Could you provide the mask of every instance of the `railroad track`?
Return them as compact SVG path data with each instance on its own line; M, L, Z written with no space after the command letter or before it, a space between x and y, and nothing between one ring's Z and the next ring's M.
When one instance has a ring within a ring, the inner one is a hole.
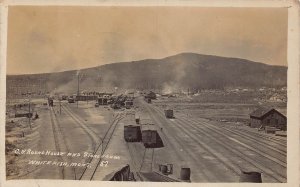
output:
M137 151L136 146L136 145L132 143L126 142L126 145L128 149L131 159L132 163L131 168L132 171L135 175L136 180L138 177L138 181L145 181L145 180L141 175L139 171L138 173L140 166L141 168L142 162L143 161L139 158L143 157L139 154L139 151Z
M140 158L140 155L136 155L140 152L138 150L137 152L135 145L132 143L126 142L126 145L130 155L132 161L133 167L135 171L139 171L138 170L140 167L142 161L138 158Z
M60 126L59 122L58 122L52 107L48 107L49 111L50 120L52 128L53 135L54 139L55 151L62 152L69 152L69 148L67 143ZM34 168L19 176L17 176L18 178L26 176L36 172L45 166L43 165L38 165L34 167ZM62 179L70 179L70 178L65 176L70 176L70 172L66 172L66 168L63 166L62 165L61 170ZM67 159L61 156L58 157L60 162L67 162L71 160L70 158ZM74 175L73 176L75 177L71 177L71 179L76 179L76 171L74 167L71 167Z
M50 107L50 118L52 126L54 138L55 143L56 151L61 152L69 152L69 148L60 126L54 113L52 107ZM72 168L72 172L71 172L63 166L62 167L62 178L65 179L76 179L76 171L74 167L70 167ZM63 156L59 156L59 161L62 162L67 163L73 160L70 159L72 158L67 158Z
M211 135L211 132L205 131L202 128L201 130L193 125L193 124L184 123L180 123L179 124L177 120L170 121L172 120L166 120L167 124L172 122L172 126L176 126L181 132L185 132L185 134L199 144L201 144L198 139L200 139L194 134L197 132L196 134L201 133L201 136L206 136L212 140L212 141L216 142L223 147L224 147L229 151L248 163L248 164L260 169L261 170L269 177L274 179L279 182L285 182L287 178L280 173L276 173L269 168L264 166L256 161L250 158L248 158L248 156L243 153L236 150L236 147L232 147L231 145L227 144L217 139L221 139L215 135L213 139L210 135L208 137L207 134ZM235 164L235 160L230 160L230 156L229 158L228 156L228 160L231 166L230 168L237 173L240 169L241 167ZM163 118L166 118L162 114L160 110L155 107L153 107L159 115ZM189 132L187 126L192 128L191 129L195 131L195 132L194 132ZM222 164L228 165L227 162L221 160ZM216 155L215 155L219 160L222 158ZM274 178L274 172L276 176ZM204 146L203 143L202 146Z
M151 117L155 122L158 126L162 127L168 131L164 130L162 132L166 138L165 138L171 146L171 150L178 150L178 148L174 144L178 145L181 147L182 153L186 154L185 160L188 157L193 160L194 163L197 163L197 167L193 168L193 170L199 174L199 179L210 182L211 181L219 181L219 176L216 176L214 172L212 171L211 170L211 165L210 165L206 162L199 162L199 157L196 155L191 153L194 151L188 150L187 151L187 147L182 143L182 140L173 129L166 126L161 125L167 123L167 121L163 115L163 117L158 113L151 107L146 104L145 103L145 107L149 113ZM176 151L175 154L180 156L178 157L182 157L182 155L178 154L178 152ZM220 162L224 162L225 165L227 163L225 162L221 160L222 161ZM213 158L214 157L216 156L212 154ZM222 174L219 175L223 175L223 172ZM225 176L222 177L226 178Z
M266 154L271 150L268 150L260 151L257 146L256 148L253 144L255 144L255 142L246 142L244 143L236 139L230 134L228 132L222 131L221 132L223 133L220 133L220 129L216 128L215 127L208 124L209 123L202 122L201 125L206 128L201 129L204 130L207 134L211 134L212 131L218 137L222 137L232 141L230 142L233 143L235 142L248 149L274 162L286 168L286 162L285 158L286 158L285 156L283 160L278 159L271 155ZM191 122L191 120L189 119L177 119L181 125L186 125L186 122ZM193 124L193 126L196 131L200 131L199 129L195 124L191 123L189 124ZM278 153L277 156L279 156Z
M160 182L181 182L180 180L174 179L164 175L157 172L148 172L150 173L144 172L137 172L137 175L141 177L143 180L143 181Z
M257 137L262 138L267 140L281 145L287 147L287 141L283 139L278 138L267 135L265 135L258 133L254 132L244 129L238 129L241 131L247 133L249 133Z
M248 143L251 142L255 144L251 145L255 147L254 148L259 150L263 148L266 148L271 149L264 152L268 152L271 150L285 157L283 158L286 159L287 153L286 148L284 149L283 147L274 145L275 144L271 144L265 140L258 140L254 137L251 137L251 135L246 135L248 134L241 133L237 130L234 130L223 127L221 127L207 123L208 122L202 121L203 122L196 121L192 119L184 117L180 117L182 118L177 118L177 120L182 121L187 121L192 123L196 125L202 125L204 124L211 128L215 129L216 130L221 131L224 133L229 132L227 133L230 137L230 135L234 135L238 136L243 139L247 141L244 142ZM262 145L260 146L255 146L257 145ZM229 133L231 134L228 134ZM277 147L274 147L275 146ZM286 162L285 163L286 165Z
M277 138L273 136L265 134L262 134L258 132L254 132L246 129L242 129L241 127L237 127L234 129L238 129L238 132L244 135L249 136L249 134L254 135L250 137L255 137L260 139L261 140L266 140L267 142L271 142L275 144L279 145L286 148L287 146L287 141L285 139ZM224 128L229 129L228 126L224 125L220 126L218 125L220 127ZM203 120L203 118L199 118L199 120ZM197 118L194 118L194 120L197 120ZM217 126L214 123L213 125ZM233 130L232 128L231 130Z
M102 156L105 152L108 146L112 136L119 122L123 117L122 115L118 114L117 114L110 126L106 132L102 140L97 147L94 152L93 155L100 155ZM80 177L79 180L92 180L98 168L102 161L102 157L101 156L98 160L93 157L92 156L89 162L91 166L91 168L88 168L86 167Z
M152 171L154 154L154 148L150 149L149 148L145 148L144 151L141 163L139 170L139 172L143 171L141 170L146 168L147 171L147 164L148 164L148 168L149 171ZM150 158L151 161L150 166L150 170L149 167L149 163L146 163L148 162L146 161L149 160L149 157L150 156L152 158ZM149 151L146 150L150 150L150 155L149 155L149 152ZM147 155L147 151L148 153ZM147 159L147 156L148 158L148 159Z
M44 166L41 165L36 165L38 166L34 166L34 168L30 170L29 171L27 167L27 171L24 173L20 175L13 176L9 176L10 178L8 179L22 179L22 177L24 177L36 172Z
M71 110L68 106L62 105L62 108L65 112L68 115L81 127L91 140L92 142L92 148L94 152L97 143L99 142L100 138L94 130L89 127L88 126L84 120L83 120L79 117L72 111Z
M215 158L219 160L223 165L237 176L239 175L241 170L240 167L238 167L232 164L230 164L231 162L230 160L214 150L210 147L203 143L197 138L190 136L191 133L187 133L186 131L187 130L183 128L181 132L182 132L190 138L197 144L206 152L208 153ZM161 111L156 111L158 116L164 121L164 124L166 124L170 122L165 118L166 117L159 112ZM215 173L210 173L210 179L212 175L214 180L217 180L217 178L215 175ZM177 132L174 132L173 130L172 136L177 136ZM177 142L182 142L183 140L179 138L178 138ZM186 152L193 152L193 150L186 150ZM169 130L171 129L166 126L164 126L164 128L168 128L168 131L171 131ZM153 110L155 111L155 109L153 106ZM200 163L199 161L198 163ZM209 168L208 169L209 171Z
M239 156L249 163L255 167L259 169L266 175L280 182L286 182L286 176L285 176L278 172L278 169L275 169L274 164L281 166L280 171L282 171L282 169L286 169L286 163L274 157L260 151L256 151L255 148L252 147L242 143L239 141L235 139L230 138L230 137L226 138L225 139L226 135L223 135L223 139L222 137L221 139L222 133L218 132L217 134L213 134L213 133L218 131L213 130L206 126L207 128L203 131L201 131L205 134L210 134L212 138L216 139L218 143L222 145L232 152ZM244 150L250 150L263 157L266 158L265 161L260 161L263 160L261 156L259 160L252 158L243 152L243 150L239 151L237 151L238 146L233 146L234 142L235 142L241 145L247 149ZM270 162L271 160L270 164L265 164L267 158ZM228 139L233 141L230 142L232 143L225 143ZM194 125L194 129L198 132L200 131ZM270 168L271 165L272 167ZM271 164L272 161L272 165Z

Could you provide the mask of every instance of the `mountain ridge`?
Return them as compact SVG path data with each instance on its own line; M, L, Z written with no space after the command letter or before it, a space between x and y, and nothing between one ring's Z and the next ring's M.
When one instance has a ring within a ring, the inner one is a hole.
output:
M226 87L260 87L264 86L273 87L281 87L287 85L287 67L283 66L275 66L238 58L214 56L215 55L205 55L194 53L181 53L176 55L170 56L160 59L146 59L137 61L113 63L79 70L71 70L53 73L37 74L15 75L8 75L7 79L29 79L33 82L37 82L35 79L42 79L48 90L76 90L77 86L77 76L78 72L82 76L80 83L82 89L90 90L94 88L118 87L122 88L145 89L165 89L165 87L176 89L186 88L197 89L222 89Z

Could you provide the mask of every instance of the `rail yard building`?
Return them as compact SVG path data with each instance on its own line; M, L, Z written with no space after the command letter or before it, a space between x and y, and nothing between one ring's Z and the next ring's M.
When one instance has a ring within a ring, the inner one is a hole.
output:
M266 126L275 127L282 130L286 130L287 123L287 119L284 115L273 108L258 108L257 110L253 111L250 115L250 127L257 128L265 127Z
M156 94L154 92L150 91L145 97L145 98L156 99Z

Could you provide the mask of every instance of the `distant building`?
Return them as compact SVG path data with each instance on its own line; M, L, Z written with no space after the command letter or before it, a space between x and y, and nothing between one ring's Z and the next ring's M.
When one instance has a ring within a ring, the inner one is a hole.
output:
M154 92L150 91L145 97L145 98L156 99L156 94Z
M286 130L287 123L287 119L286 116L285 116L273 108L259 108L251 113L250 116L250 127L257 128L261 127L270 126L278 128L282 130Z

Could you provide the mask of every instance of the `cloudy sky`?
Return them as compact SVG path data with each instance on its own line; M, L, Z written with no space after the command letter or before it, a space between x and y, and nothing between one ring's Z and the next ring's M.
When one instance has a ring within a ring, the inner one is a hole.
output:
M28 7L17 6L9 7L8 28L7 74L22 74L52 72L91 67L109 63L129 61L151 58L161 58L184 52L190 52L230 57L242 58L274 65L287 65L287 9L283 8L226 8L156 7L48 7Z

